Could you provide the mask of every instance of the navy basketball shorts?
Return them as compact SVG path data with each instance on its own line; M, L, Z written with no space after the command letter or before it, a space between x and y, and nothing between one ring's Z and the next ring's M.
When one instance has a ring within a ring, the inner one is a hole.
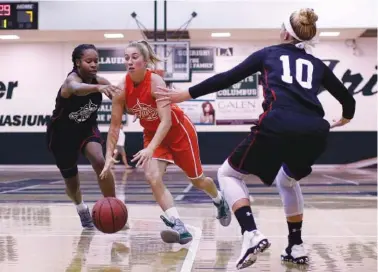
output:
M62 173L66 173L70 171L70 169L77 169L77 161L79 157L80 152L84 153L86 145L90 142L97 142L103 145L103 141L99 130L97 126L83 128L71 129L54 128L48 127L47 132L47 136L48 148L52 153L55 159L57 167L59 168Z
M302 116L295 114L291 114L283 113L277 116L277 112L271 114L267 114L260 124L252 128L250 134L240 143L229 157L228 160L231 166L237 171L247 174L253 174L259 177L268 186L272 185L279 170L283 164L286 164L291 173L297 181L309 175L312 171L312 166L324 151L327 144L327 138L329 130L329 123L321 118L317 117Z

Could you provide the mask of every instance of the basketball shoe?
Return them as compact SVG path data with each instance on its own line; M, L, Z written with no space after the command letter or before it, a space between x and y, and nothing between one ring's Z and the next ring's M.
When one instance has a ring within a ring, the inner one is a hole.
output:
M302 244L298 245L290 245L285 249L281 255L281 260L284 262L288 262L301 265L307 265L309 262L309 258L305 249L302 242Z
M236 266L239 270L250 266L254 264L257 259L257 255L263 252L270 247L270 243L266 237L258 230L252 231L245 231L243 235L243 240L241 254L237 261L237 265Z
M94 225L93 223L91 214L88 207L87 208L83 210L79 210L77 211L79 215L81 222L83 228L86 229L94 229Z
M164 230L161 233L161 237L164 242L169 243L173 243L186 244L190 242L193 238L191 234L187 229L184 224L180 219L172 217L169 219L163 216L160 216L160 217L166 225L172 229Z
M227 203L222 194L222 198L220 203L218 204L214 202L212 203L216 206L217 210L218 213L217 218L222 226L228 226L231 222L232 217L230 209Z

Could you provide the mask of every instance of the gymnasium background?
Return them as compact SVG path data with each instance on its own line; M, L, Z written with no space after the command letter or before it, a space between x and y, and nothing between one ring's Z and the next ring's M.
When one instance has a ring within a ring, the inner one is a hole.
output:
M353 0L339 1L241 1L168 1L166 22L168 29L173 32L191 18L193 11L197 16L192 19L181 40L190 41L190 58L193 66L191 83L174 83L175 87L184 89L213 75L231 68L239 63L254 51L279 42L279 32L283 18L293 10L302 7L313 7L319 16L318 26L322 32L339 32L339 36L319 37L319 42L312 51L330 67L353 95L357 102L355 119L345 127L334 129L330 136L328 149L316 163L329 165L359 162L377 157L377 29L375 1L365 0L358 1L358 7ZM117 72L117 65L122 64L122 51L129 40L142 39L141 30L130 14L135 12L139 21L150 31L154 26L154 1L124 1L120 2L104 1L41 1L39 5L39 30L0 31L0 35L10 34L20 36L18 40L0 40L0 140L2 153L0 165L55 164L46 147L45 126L55 105L55 99L60 86L68 73L72 68L71 55L73 48L80 43L94 43L100 50L100 74L115 84L124 76L124 72ZM199 135L202 163L207 164L220 164L248 132L250 128L249 122L261 115L262 90L258 83L258 74L224 91L181 104L183 108L196 124ZM127 137L127 153L133 154L142 148L142 130L138 122L132 124L132 117L128 116L124 127ZM329 121L341 118L341 105L326 91L322 91L319 95ZM99 116L100 129L105 139L112 107L109 100L105 98ZM200 123L202 104L209 101L215 112L215 122L210 124ZM157 2L158 29L163 29L163 10L162 1ZM124 39L104 39L104 33L123 33ZM213 38L210 33L230 33L230 37ZM79 163L87 164L86 160L82 158ZM266 14L266 19L262 20L261 14Z

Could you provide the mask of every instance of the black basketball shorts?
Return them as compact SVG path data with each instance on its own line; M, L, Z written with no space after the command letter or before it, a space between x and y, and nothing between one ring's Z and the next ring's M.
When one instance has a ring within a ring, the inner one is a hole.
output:
M312 171L312 166L326 148L329 129L329 123L320 117L306 116L291 112L273 111L270 113L266 114L259 124L251 129L251 133L238 145L228 159L231 166L238 171L247 174L253 174L259 177L265 184L270 186L274 181L277 174L282 165L286 164L296 180L299 180L309 175Z

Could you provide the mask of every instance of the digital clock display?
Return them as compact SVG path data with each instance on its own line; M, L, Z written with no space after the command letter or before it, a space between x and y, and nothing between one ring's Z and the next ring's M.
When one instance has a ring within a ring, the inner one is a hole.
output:
M6 3L4 2L0 2L0 30L25 30L38 29L38 2L10 2Z

